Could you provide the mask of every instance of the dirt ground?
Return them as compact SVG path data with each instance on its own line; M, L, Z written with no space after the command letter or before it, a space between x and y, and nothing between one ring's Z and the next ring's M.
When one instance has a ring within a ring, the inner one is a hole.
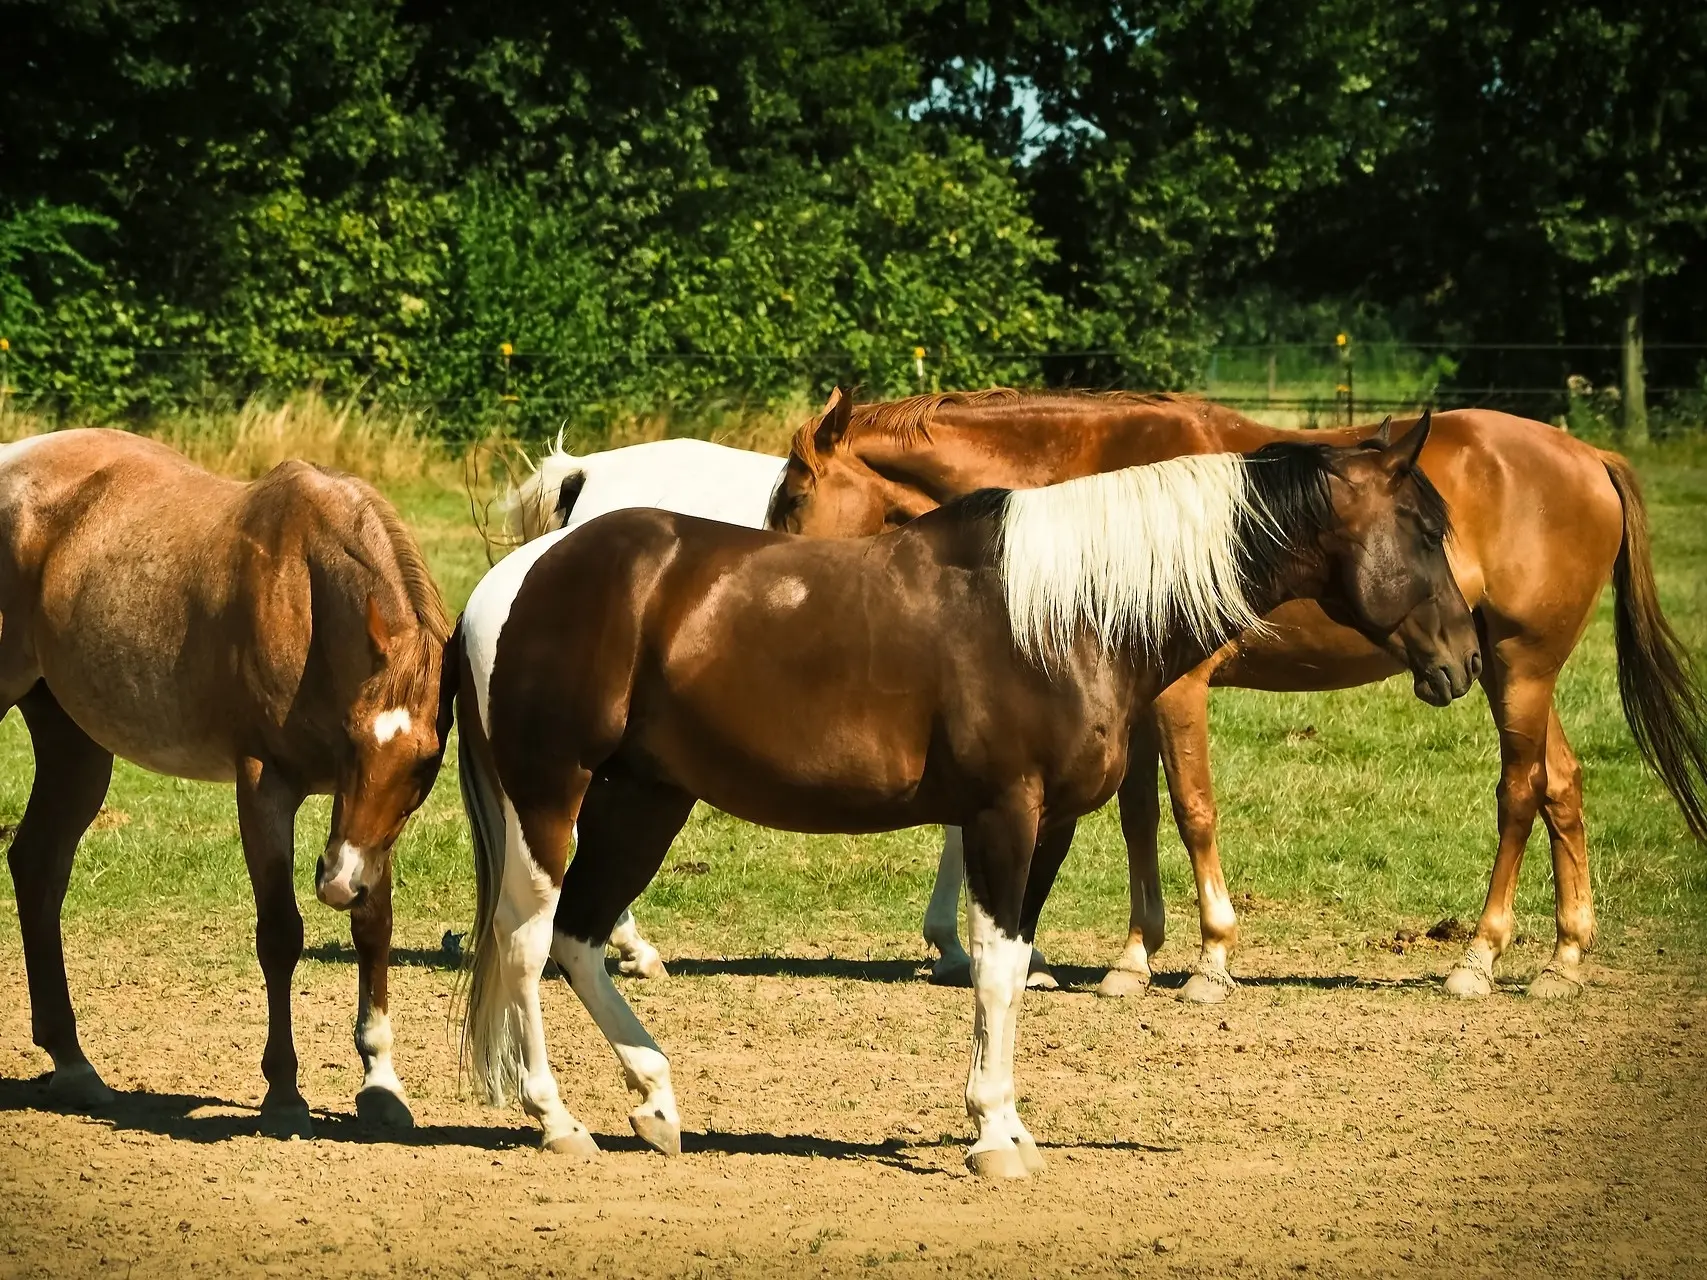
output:
M1050 1166L1029 1183L986 1186L962 1171L970 993L926 986L908 960L684 960L664 984L622 984L671 1058L687 1133L679 1160L646 1152L629 1133L618 1067L564 984L547 988L547 1022L563 1096L606 1150L585 1166L540 1152L531 1123L460 1098L445 1021L456 976L431 949L402 950L393 988L399 1064L419 1126L399 1141L364 1131L354 1118L353 965L326 947L299 972L296 1029L316 1138L282 1143L255 1133L265 1012L257 973L225 941L160 949L135 936L80 944L72 975L88 1051L124 1100L111 1114L90 1118L44 1110L42 1057L31 1046L16 934L0 950L0 980L11 993L0 1020L0 1276L266 1273L294 1276L924 1274L1371 1275L1405 1271L1605 1276L1707 1274L1707 985L1698 966L1632 941L1595 967L1596 987L1570 1004L1532 1004L1510 986L1485 1003L1452 1003L1431 982L1452 959L1450 948L1245 951L1234 1001L1206 1011L1157 994L1111 1002L1088 993L1097 971L1067 969L1068 990L1028 995L1017 1047L1021 1106ZM1531 974L1543 955L1528 947L1511 968Z

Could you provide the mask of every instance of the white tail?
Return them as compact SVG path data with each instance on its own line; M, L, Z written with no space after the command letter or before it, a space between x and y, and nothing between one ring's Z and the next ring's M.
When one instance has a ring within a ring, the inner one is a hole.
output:
M490 755L475 691L465 684L459 690L457 714L461 729L458 771L462 798L472 834L477 891L476 917L471 932L471 976L461 1042L461 1065L493 1106L502 1106L519 1094L524 1076L521 1013L509 997L495 935L495 921L502 894L507 825L500 785L491 770Z
M525 543L564 526L569 516L561 501L565 483L586 476L584 461L563 450L563 435L560 431L549 452L542 457L532 474L518 485L509 488L497 506L506 533L517 543Z

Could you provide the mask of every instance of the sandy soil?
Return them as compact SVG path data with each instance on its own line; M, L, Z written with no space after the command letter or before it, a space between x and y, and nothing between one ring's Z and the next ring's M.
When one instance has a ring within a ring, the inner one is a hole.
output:
M1246 951L1235 1001L1206 1011L1157 994L1135 1001L1101 1001L1082 989L1029 995L1018 1038L1020 1105L1051 1164L1030 1183L991 1187L962 1172L970 994L926 986L908 961L678 960L667 984L623 984L672 1060L688 1137L679 1160L651 1154L629 1135L617 1065L565 985L547 989L547 1020L564 1098L606 1148L600 1161L578 1165L540 1152L530 1123L459 1097L445 1021L455 977L430 950L406 951L393 988L401 1069L419 1125L401 1141L364 1131L354 1118L353 966L327 951L298 975L297 1036L317 1137L281 1143L255 1133L265 1012L257 973L225 943L182 942L166 955L134 937L82 943L73 976L88 1051L125 1100L109 1115L88 1118L44 1110L41 1056L32 1048L16 934L0 952L0 980L12 994L0 1019L0 1275L452 1275L1043 1274L1388 1274L1395 1271L1594 1275L1707 1275L1707 984L1696 966L1632 945L1596 969L1597 986L1577 1002L1540 1006L1508 989L1478 1005L1447 1001L1432 986L1451 950Z

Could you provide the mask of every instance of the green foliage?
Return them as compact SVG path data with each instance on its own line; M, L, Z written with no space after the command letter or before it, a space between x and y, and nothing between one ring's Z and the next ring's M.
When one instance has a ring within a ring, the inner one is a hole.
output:
M1358 318L1360 338L1583 344L1615 338L1625 315L1605 294L1641 283L1660 384L1694 385L1697 357L1662 345L1707 332L1706 16L1686 5L1381 5L1372 0L901 0L764 0L511 7L391 0L0 0L0 317L14 345L12 381L47 409L131 417L317 385L433 409L448 430L476 430L498 409L528 426L714 401L794 402L840 379L886 395L919 387L912 349L924 347L926 385L1051 381L1149 386L1197 385L1210 347L1258 297ZM1457 362L1460 386L1531 385L1563 405L1566 373L1613 381L1608 359L1562 370L1548 353L1498 366L1472 352Z

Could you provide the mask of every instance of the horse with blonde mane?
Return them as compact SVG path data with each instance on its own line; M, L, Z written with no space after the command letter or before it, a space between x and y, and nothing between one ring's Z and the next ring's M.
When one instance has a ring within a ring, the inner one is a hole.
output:
M933 823L961 827L970 900L975 1018L966 1105L975 1131L967 1165L982 1177L1025 1177L1043 1162L1015 1104L1013 1042L1036 923L1080 817L1105 803L1125 775L1133 722L1166 685L1286 600L1314 598L1377 646L1404 653L1420 697L1441 705L1469 689L1481 666L1475 627L1446 561L1447 509L1414 463L1430 432L1426 419L1403 440L1362 449L1280 444L1251 454L1184 459L1027 492L985 490L884 535L853 541L801 539L644 508L612 512L553 542L516 582L494 571L475 590L461 623L459 778L474 837L479 892L464 1053L491 1102L518 1097L551 1150L590 1156L597 1145L559 1098L545 1043L538 980L552 957L613 1048L639 1104L629 1113L633 1130L659 1151L679 1153L681 1125L668 1062L612 983L602 957L615 922L653 877L698 798L751 822L796 831L862 833ZM826 418L845 427L849 404L836 398Z

